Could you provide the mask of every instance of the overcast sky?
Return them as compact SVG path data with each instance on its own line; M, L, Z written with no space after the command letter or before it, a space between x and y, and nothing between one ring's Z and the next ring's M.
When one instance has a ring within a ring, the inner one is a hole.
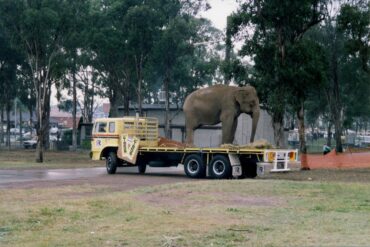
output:
M236 0L209 0L211 7L212 8L207 11L202 13L202 17L210 19L216 28L223 30L226 28L226 20L227 16L237 9L238 3L237 5Z

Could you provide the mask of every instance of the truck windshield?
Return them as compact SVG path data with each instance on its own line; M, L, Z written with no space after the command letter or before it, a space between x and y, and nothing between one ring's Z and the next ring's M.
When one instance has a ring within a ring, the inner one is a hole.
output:
M106 131L106 125L108 125L104 122L97 122L95 126L95 132L98 133L105 133Z

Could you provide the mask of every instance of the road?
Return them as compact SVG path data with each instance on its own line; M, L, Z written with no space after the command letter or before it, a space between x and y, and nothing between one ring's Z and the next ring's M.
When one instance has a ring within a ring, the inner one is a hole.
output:
M188 181L192 181L185 176L182 165L178 167L162 168L152 168L148 167L146 174L138 174L137 167L132 167L118 168L116 175L108 175L106 172L105 167L89 168L75 169L45 169L23 170L0 170L0 188L21 188L50 187L67 185L88 184L104 185L113 186L117 185L123 189L131 189L142 186L147 186L161 184Z

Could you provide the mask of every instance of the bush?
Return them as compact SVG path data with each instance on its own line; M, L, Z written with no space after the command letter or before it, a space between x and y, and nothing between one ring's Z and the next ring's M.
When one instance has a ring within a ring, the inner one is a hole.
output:
M84 149L90 150L91 148L91 141L89 140L83 140L81 144L81 148Z

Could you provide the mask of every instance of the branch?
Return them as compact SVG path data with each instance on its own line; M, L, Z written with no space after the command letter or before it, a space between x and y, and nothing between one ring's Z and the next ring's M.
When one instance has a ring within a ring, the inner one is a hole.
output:
M294 39L295 42L299 41L308 30L312 27L316 25L325 19L325 18L323 15L321 18L314 20L312 20L302 28L301 32L297 35Z
M322 21L325 20L325 14L324 14L318 10L317 11L318 5L317 7L318 3L316 1L314 4L313 2L312 14L310 22L303 26L302 30L297 35L294 39L295 42L299 41L306 32L312 27L316 25ZM326 8L329 6L325 5Z

